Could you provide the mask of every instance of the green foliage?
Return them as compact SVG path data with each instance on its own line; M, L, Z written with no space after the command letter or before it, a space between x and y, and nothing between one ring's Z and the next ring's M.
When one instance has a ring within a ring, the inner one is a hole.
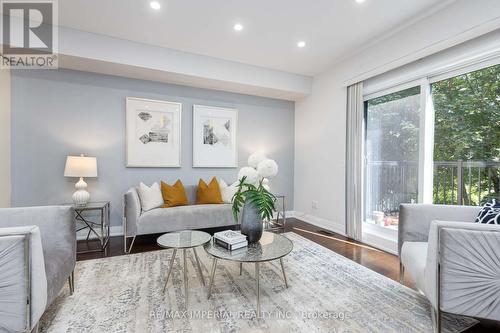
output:
M232 209L234 218L237 222L239 213L246 202L253 204L258 210L263 220L264 219L271 219L275 208L274 204L276 200L275 196L263 187L261 180L258 186L246 183L246 177L243 177L238 184L238 189L232 200Z
M418 161L420 109L420 86L382 96L368 101L366 110L367 156L370 161Z
M441 161L473 160L478 161L500 161L500 65L497 65L441 81L432 84L432 93L435 111L435 133L434 160Z
M493 197L500 198L500 64L473 72L454 77L431 84L432 98L435 112L434 153L434 203L478 205ZM369 100L366 104L366 127L367 139L366 143L368 180L374 184L373 189L369 188L368 197L374 199L367 211L395 208L399 203L417 198L420 112L420 87L418 86ZM458 202L458 165L464 165L461 169L461 182L462 203Z
M467 161L500 162L500 64L473 72L457 76L431 84L435 113L434 161ZM494 197L499 198L500 192L500 169L496 167L463 169L464 177L464 184L462 190L464 197L464 204L475 205L482 204L486 199ZM449 188L459 186L454 179L457 172L451 168L443 168L435 172L434 199L435 203L457 203L457 198L443 190L443 184L437 184L447 182Z

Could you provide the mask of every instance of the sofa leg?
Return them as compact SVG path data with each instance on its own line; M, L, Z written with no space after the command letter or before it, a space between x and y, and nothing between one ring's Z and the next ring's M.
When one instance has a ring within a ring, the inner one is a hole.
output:
M39 323L38 323L32 328L31 333L38 333L39 331Z
M70 293L70 295L73 295L74 291L74 270L73 270L68 278L68 282Z
M439 309L437 310L432 306L431 305L432 316L433 332L436 333L441 333L441 312Z
M135 241L136 237L137 236L133 236L132 241L129 248L127 245L128 241L127 240L129 237L124 236L124 253L126 254L130 254L131 251Z
M404 265L400 262L399 265L400 266L399 271L399 278L400 284L404 285L405 283L404 277L405 271Z

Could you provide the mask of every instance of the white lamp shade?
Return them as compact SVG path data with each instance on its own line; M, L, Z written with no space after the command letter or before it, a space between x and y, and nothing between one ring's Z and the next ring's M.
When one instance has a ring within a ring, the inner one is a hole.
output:
M66 162L64 173L64 177L97 177L97 160L95 157L75 156L68 156Z

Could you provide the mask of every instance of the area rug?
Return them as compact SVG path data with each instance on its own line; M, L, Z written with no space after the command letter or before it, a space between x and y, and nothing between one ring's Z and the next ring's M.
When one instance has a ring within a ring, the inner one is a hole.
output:
M239 276L239 267L236 263L219 261L211 300L207 300L206 288L202 287L195 266L195 260L192 251L188 254L189 301L186 308L183 289L182 258L177 256L173 272L165 294L162 289L172 251L166 250L78 262L75 273L75 293L70 297L66 287L42 318L40 328L42 332L271 332L372 332L391 333L432 332L429 302L418 293L294 233L285 233L294 245L294 250L284 259L289 286L285 289L279 261L261 264L261 316L256 315L256 284L254 278L254 265L244 265L243 274ZM444 332L459 332L477 323L473 319L446 315L443 321ZM203 272L207 282L212 261L203 249L198 248Z

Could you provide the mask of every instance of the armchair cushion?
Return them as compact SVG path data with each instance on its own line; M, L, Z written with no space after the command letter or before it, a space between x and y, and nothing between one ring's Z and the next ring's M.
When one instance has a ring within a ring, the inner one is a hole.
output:
M419 242L425 242L428 240L430 225L433 220L461 222L473 222L481 207L465 206L439 205L427 204L402 204L400 207L398 234L398 248L400 255L402 246L406 241Z
M427 256L428 244L427 242L405 242L402 248L401 261L408 272L413 279L415 283L417 288L421 291L425 291L425 277L424 273L425 269Z

